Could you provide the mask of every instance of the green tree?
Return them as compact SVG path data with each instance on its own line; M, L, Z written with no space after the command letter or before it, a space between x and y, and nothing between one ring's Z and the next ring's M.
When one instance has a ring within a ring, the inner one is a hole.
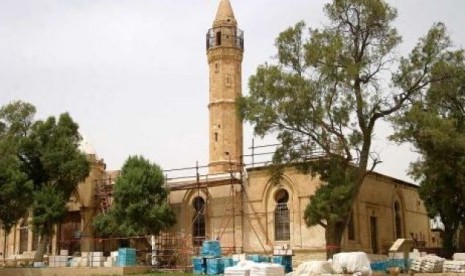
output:
M67 113L59 115L58 121L55 117L50 117L44 121L39 120L32 125L31 132L24 141L21 147L21 158L23 162L25 171L34 184L34 192L32 208L33 216L32 220L35 230L39 232L40 242L35 257L35 261L41 261L43 257L44 251L50 240L50 237L53 233L53 228L55 224L61 222L67 212L66 204L73 191L75 190L79 182L83 181L88 176L90 169L90 165L85 154L78 149L81 137L78 131L78 126Z
M444 224L443 245L446 249L454 250L457 246L455 239L458 229L465 226L465 64L462 50L446 56L445 61L437 64L433 69L433 75L437 78L448 77L447 81L432 84L424 97L407 108L393 120L396 127L396 134L391 137L394 141L411 143L420 155L420 159L410 165L410 174L420 182L420 194L431 217L439 216Z
M0 221L1 225L4 230L4 240L3 257L5 260L6 254L6 238L17 221L27 213L32 201L32 181L29 180L27 175L23 171L22 164L19 158L19 147L23 138L27 133L28 127L32 122L35 109L32 105L20 102L14 102L0 108L0 203Z
M94 224L97 232L103 235L129 236L146 235L157 235L161 230L166 229L175 223L175 216L169 206L167 201L168 191L164 185L164 178L163 173L159 166L154 164L140 156L130 156L126 161L122 168L120 176L117 178L114 189L114 203L108 212L101 214L95 219Z
M256 135L276 134L280 144L274 155L274 162L278 164L289 163L298 164L302 171L325 175L321 169L328 166L313 165L309 160L314 160L316 149L322 151L330 164L337 161L340 172L328 173L329 179L340 179L333 183L329 181L313 196L304 216L308 226L318 224L325 227L327 245L337 252L342 238L343 230L350 216L352 202L356 197L366 175L380 161L370 152L376 122L396 112L408 102L414 100L434 80L430 68L440 59L450 44L443 24L435 24L406 58L395 59L394 49L402 40L392 24L398 13L383 0L334 0L323 8L329 21L322 29L310 29L308 37L304 34L305 24L301 22L279 34L276 40L277 54L277 64L262 64L249 80L250 95L241 99L239 109L243 118L252 124ZM348 204L337 204L333 201L340 197L347 200ZM329 196L336 190L338 197ZM399 70L391 72L397 64ZM326 204L335 208L325 208ZM328 256L334 252L328 251Z

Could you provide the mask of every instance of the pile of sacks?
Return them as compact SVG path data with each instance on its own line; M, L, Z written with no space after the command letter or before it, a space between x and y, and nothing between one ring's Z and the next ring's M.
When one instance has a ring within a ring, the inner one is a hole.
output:
M465 273L465 261L459 261L454 260L450 261L444 261L443 268L443 272L446 273L450 272L451 273Z
M443 271L443 267L445 259L434 255L426 255L426 256L414 259L411 262L410 270L415 271L413 272L435 273L439 273Z
M449 272L454 273L465 273L465 253L455 253L453 256L453 260L451 261L445 261L443 265L443 272L445 273Z
M350 252L348 253L338 253L333 256L333 260L323 261L311 261L305 262L298 266L295 271L285 275L298 276L309 276L327 274L346 274L369 275L371 274L370 261L366 253L362 252Z

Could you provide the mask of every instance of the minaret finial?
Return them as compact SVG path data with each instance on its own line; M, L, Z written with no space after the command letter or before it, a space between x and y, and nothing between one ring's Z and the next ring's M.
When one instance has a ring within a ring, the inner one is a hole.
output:
M213 23L213 27L222 26L237 26L237 24L231 4L229 0L221 0L219 5L215 19Z

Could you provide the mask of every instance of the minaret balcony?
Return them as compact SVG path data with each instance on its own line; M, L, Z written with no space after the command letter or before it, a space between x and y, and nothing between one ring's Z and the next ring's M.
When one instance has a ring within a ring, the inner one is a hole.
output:
M207 50L214 47L224 46L227 47L235 47L243 51L244 49L244 34L242 30L235 28L231 35L231 30L220 28L212 28L207 31L206 37L206 46Z

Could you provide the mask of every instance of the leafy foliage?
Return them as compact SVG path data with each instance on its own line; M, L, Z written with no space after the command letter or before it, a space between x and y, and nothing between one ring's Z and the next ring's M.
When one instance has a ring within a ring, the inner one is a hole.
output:
M461 225L465 226L465 106L465 64L462 50L446 55L443 62L437 64L433 69L434 77L447 79L447 81L433 83L424 98L415 103L394 119L397 133L390 138L400 142L411 142L420 154L421 158L411 164L410 174L421 183L420 190L420 195L424 202L431 217L440 216L445 226L444 238L444 246L449 249L455 249L454 236Z
M169 206L167 201L168 191L164 186L164 179L162 171L158 165L152 163L140 156L131 156L126 161L122 169L121 174L116 181L114 193L114 203L109 212L99 215L95 220L94 225L99 233L104 235L134 236L139 235L158 234L161 230L166 229L175 223L175 216Z
M295 163L307 173L311 169L318 170L322 168L301 165L320 157L332 158L339 155L344 162L333 169L342 169L334 175L345 176L349 167L356 169L355 177L345 178L339 183L326 182L315 195L306 214L306 221L311 225L324 223L322 218L335 218L334 222L326 221L327 225L337 225L339 221L348 221L350 209L346 210L346 204L341 204L341 210L327 209L324 216L322 205L335 206L332 193L339 194L350 204L357 195L367 171L373 169L379 161L370 150L376 122L398 111L408 103L420 98L427 85L445 77L431 74L431 68L444 58L444 54L450 44L443 24L435 24L419 42L407 58L401 58L396 64L395 48L402 39L391 24L398 13L383 0L332 0L324 9L329 22L321 29L309 29L309 36L304 36L305 24L300 22L281 33L276 39L277 63L260 65L255 73L249 80L250 95L240 99L239 111L243 118L252 124L256 135L276 134L280 144L273 158L275 164ZM326 229L327 233L337 233L331 244L340 244L341 232ZM399 70L393 72L392 68L397 65ZM352 184L352 188L341 187Z
M27 140L24 142L22 156L27 173L34 183L35 192L34 203L34 212L33 223L40 232L49 235L52 231L52 224L60 222L66 212L65 204L75 189L78 183L82 181L88 176L90 169L90 165L85 154L81 153L78 147L81 138L78 130L78 126L67 113L63 113L57 120L53 117L49 117L46 121L35 121ZM50 201L56 200L56 205Z
M34 121L35 107L27 102L15 101L1 108L0 113L0 164L0 196L6 200L2 202L2 223L7 227L11 227L32 205L33 221L34 229L39 232L42 242L37 250L35 260L41 260L48 238L53 232L53 225L61 221L67 212L66 203L78 184L88 176L90 169L90 165L85 154L81 153L78 148L81 138L78 131L78 126L67 113L60 115L58 119L51 117L44 121Z
M22 164L19 158L19 150L21 142L27 134L28 126L31 122L36 109L31 105L20 102L14 102L9 105L5 106L0 109L0 203L0 221L7 234L18 220L26 214L32 202L32 183L22 169Z

